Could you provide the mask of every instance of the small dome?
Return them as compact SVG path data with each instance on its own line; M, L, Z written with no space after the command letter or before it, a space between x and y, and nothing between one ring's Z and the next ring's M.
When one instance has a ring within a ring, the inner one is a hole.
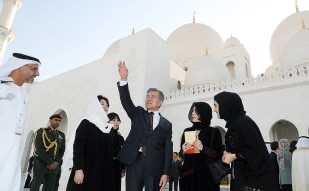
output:
M265 76L270 76L275 74L279 71L273 66L269 66L265 71Z
M185 84L187 88L198 85L212 84L218 83L225 82L231 79L230 75L228 70L221 61L214 57L210 56L202 56L194 61L191 66L188 70L185 79Z
M240 41L236 38L231 36L231 37L226 40L225 43L224 48L231 46L239 45L240 43Z
M205 49L208 48L210 54L214 54L218 50L223 48L223 41L221 37L215 30L208 26L203 24L197 23L191 23L182 26L178 28L170 34L166 41L171 47L171 60L178 64L182 68L190 66L194 60L204 55L205 53Z
M280 60L280 68L283 72L292 68L295 67L305 64L309 63L309 29L306 29L302 30L297 33L292 37L290 39L285 45L282 51L281 57Z
M108 47L108 48L105 52L103 56L103 58L109 56L118 52L119 48L120 40L118 40L116 41Z
M270 54L271 60L273 64L275 63L277 64L284 46L289 39L301 29L301 24L303 19L305 22L306 26L309 26L309 11L300 11L302 12L297 12L291 15L285 19L278 25L273 34L271 38L269 50L270 50Z

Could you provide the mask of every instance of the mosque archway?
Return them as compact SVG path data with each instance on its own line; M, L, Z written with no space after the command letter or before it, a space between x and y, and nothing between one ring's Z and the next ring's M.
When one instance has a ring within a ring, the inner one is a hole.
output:
M32 143L34 135L34 131L32 129L28 134L26 139L25 142L25 147L24 147L22 156L21 161L21 168L23 173L26 173L27 172L28 164L30 156L32 156Z
M298 140L299 134L298 130L294 124L289 121L282 119L273 124L270 130L269 136L271 141L278 141L281 139L288 139L291 143L291 141Z
M218 129L219 129L220 133L221 133L222 141L222 145L225 145L225 138L226 132L222 127L218 126L213 126Z
M57 111L52 114L59 114L63 117L62 118L61 122L58 128L56 128L65 134L67 134L68 126L68 118L66 112L62 109L58 109ZM47 128L49 125L49 119L46 126Z
M236 79L235 68L235 63L231 61L229 61L226 65L227 68L230 74L231 78L231 80Z
M246 73L246 77L249 78L250 77L248 65L246 62L245 67Z

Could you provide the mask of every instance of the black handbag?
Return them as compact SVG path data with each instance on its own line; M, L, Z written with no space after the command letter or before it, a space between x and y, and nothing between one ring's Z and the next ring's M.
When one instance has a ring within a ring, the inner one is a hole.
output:
M223 164L222 159L216 160L209 157L207 157L207 161L212 177L213 182L217 184L218 182L219 184L220 180L228 174L230 170L230 168L228 164ZM212 129L211 144L210 149L213 149L213 142L214 132L214 128Z

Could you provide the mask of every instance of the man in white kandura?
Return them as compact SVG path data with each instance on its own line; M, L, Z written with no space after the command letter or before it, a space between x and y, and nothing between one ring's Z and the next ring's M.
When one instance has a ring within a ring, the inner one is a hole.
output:
M19 156L25 122L28 100L28 95L22 87L23 83L33 83L35 77L39 75L39 71L40 61L36 58L22 54L14 53L12 58L11 58L4 64L0 66L0 138L1 142L0 147L0 191L16 191L20 190L21 174L20 160Z
M293 191L308 191L309 189L309 141L309 137L304 136L300 136L296 145L298 149L293 152L292 161L292 185Z

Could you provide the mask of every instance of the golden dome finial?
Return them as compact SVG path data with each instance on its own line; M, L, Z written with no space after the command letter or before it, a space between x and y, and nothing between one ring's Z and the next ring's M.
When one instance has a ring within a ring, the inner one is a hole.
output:
M134 27L132 30L132 36L135 32Z
M194 10L193 17L193 23L195 23L195 16L196 12Z
M299 2L296 0L295 1L296 12L299 12L299 9L297 3Z
M309 28L306 28L304 21L303 19L302 21L302 30L307 29Z
M209 56L208 49L206 46L206 52L205 56Z

